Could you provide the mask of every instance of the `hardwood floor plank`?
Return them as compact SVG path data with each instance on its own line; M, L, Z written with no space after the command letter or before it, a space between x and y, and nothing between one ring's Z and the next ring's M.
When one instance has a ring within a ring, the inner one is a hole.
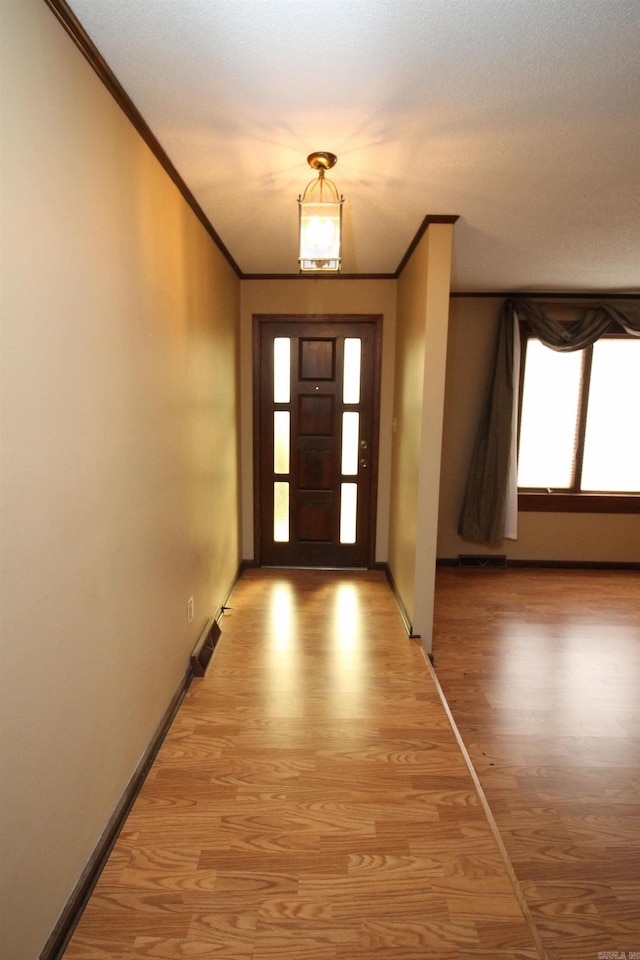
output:
M355 960L492 958L496 960L544 960L472 777L419 644L408 639L385 576L375 572L250 570L238 581L207 676L192 683L67 950L66 960L151 957L250 958L254 960ZM523 749L517 763L526 768Z
M437 674L546 949L551 960L585 960L606 951L639 951L640 876L640 751L637 694L640 684L640 578L636 572L545 570L466 571L441 568L437 576L434 648Z

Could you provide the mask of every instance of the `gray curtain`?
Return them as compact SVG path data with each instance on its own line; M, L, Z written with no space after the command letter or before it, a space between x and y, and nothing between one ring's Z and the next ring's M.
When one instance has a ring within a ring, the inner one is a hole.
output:
M463 538L496 546L503 540L511 455L512 427L517 420L514 416L514 405L518 384L514 382L514 329L518 318L528 321L535 334L544 344L557 351L572 351L582 349L594 342L616 323L628 334L640 337L640 309L603 303L586 310L578 320L569 324L562 323L547 316L540 305L530 300L507 299L502 309L492 378L475 441L459 523L458 532ZM554 304L575 311L576 305Z

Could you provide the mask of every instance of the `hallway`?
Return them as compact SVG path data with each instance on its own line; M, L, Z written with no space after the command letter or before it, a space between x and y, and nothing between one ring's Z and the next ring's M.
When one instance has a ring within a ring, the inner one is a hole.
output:
M408 639L384 574L375 572L247 570L236 586L221 624L222 634L205 678L194 680L64 955L66 960L119 960L145 957L291 960L391 960L534 960L545 956L517 886L508 869L419 643Z

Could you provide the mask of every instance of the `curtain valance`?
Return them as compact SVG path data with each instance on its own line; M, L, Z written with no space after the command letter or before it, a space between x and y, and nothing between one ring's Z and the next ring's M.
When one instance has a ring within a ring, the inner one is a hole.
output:
M572 351L588 347L617 323L629 335L640 337L640 309L629 306L605 303L586 309L579 319L568 324L550 318L539 304L527 299L506 299L502 308L493 370L486 400L476 436L459 523L458 532L465 539L497 545L506 537L515 537L517 504L516 438L518 419L518 395L520 372L520 357L518 319L527 320L538 339L556 351ZM561 304L563 308L575 311L575 304Z
M622 308L605 303L586 310L581 318L572 323L566 324L551 318L544 312L540 305L530 300L507 299L503 307L503 321L510 323L517 319L525 320L529 323L537 338L550 348L559 351L572 351L585 348L593 343L606 332L612 325L617 324L628 334L640 337L640 309Z

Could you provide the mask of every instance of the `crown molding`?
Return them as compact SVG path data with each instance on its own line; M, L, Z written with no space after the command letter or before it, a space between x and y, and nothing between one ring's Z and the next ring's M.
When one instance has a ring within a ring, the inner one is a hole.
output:
M336 274L329 276L290 274L258 274L244 273L236 262L135 105L122 86L65 0L43 0L109 91L161 165L240 280L394 280L399 278L424 234L431 224L456 224L459 215L426 215L394 273L366 273ZM520 297L535 299L599 299L620 299L635 300L640 299L640 292L611 292L501 291L451 291L450 298L497 298Z
M256 274L244 273L238 265L190 190L137 108L65 0L43 0L78 48L128 118L180 192L239 279L244 280L389 280L398 278L429 225L433 223L455 223L459 216L427 215L394 273L338 274L331 277L305 276L298 274Z
M135 105L122 86L65 0L43 0L50 9L99 77L176 186L203 226L239 278L243 277L242 272L202 209Z
M456 292L452 291L449 297L458 299L467 298L521 299L542 300L596 300L600 301L619 300L633 300L640 299L640 292L626 292L592 291L588 292L576 291L570 292L564 291L560 292L556 291L500 291Z
M393 276L396 280L399 278L420 241L430 225L435 224L455 224L459 218L459 215L427 215L420 226L398 266Z

